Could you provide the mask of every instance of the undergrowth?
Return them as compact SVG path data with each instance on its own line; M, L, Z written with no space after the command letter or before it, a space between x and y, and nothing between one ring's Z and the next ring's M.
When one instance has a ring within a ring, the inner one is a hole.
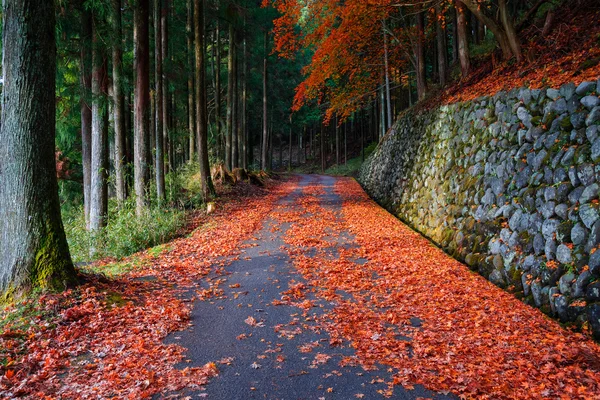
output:
M150 187L150 203L145 214L139 217L136 214L135 198L132 196L121 205L114 199L109 200L107 226L98 232L93 233L87 232L82 205L74 206L69 202L63 202L63 221L73 261L79 263L89 262L108 257L120 259L147 248L159 245L171 240L177 236L186 223L186 211L203 207L200 186L199 168L197 163L190 163L167 175L165 179L165 200L158 204L154 182Z
M356 176L363 163L362 155L348 160L345 164L334 165L325 171L326 175L341 176ZM373 152L377 146L378 142L372 142L369 146L365 148L365 161Z

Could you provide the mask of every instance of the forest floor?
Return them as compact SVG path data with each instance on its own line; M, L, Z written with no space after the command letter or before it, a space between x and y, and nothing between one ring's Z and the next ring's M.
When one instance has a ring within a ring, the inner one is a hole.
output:
M495 286L450 257L374 203L352 178L299 175L272 186L220 204L215 212L199 221L199 227L187 236L130 258L125 269L123 263L95 265L95 269L111 276L86 275L86 284L63 294L46 295L30 304L39 312L27 328L14 325L0 336L3 364L0 371L0 398L108 398L308 399L441 398L600 398L600 346L582 334L572 332Z

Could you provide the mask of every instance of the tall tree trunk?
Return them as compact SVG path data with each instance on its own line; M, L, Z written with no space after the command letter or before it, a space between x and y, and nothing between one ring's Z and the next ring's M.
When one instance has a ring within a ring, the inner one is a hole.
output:
M162 197L159 194L159 199L165 197L164 196L164 177L171 168L172 157L170 151L169 130L170 126L169 121L169 114L174 115L173 110L170 109L168 82L165 65L169 57L168 40L168 30L169 0L162 0L162 6L160 20L161 27L162 77L162 133L163 167L163 190Z
M107 80L106 72L106 58L97 33L94 28L93 35L92 64L92 126L91 169L90 212L90 231L95 232L106 226L106 206L104 194L107 183L105 177L105 161L107 153L106 145L107 141L105 121L105 110L107 106L106 94L103 90L105 85L103 81ZM101 21L94 21L94 27L99 25Z
M0 154L2 161L0 172L0 270L0 292L4 299L19 298L35 287L61 289L75 282L75 272L71 259L62 223L55 163L55 93L56 61L54 1L3 0L3 65L4 85L2 95L2 124L0 130Z
M215 71L215 91L214 95L215 99L215 121L216 127L217 149L218 158L225 159L224 154L225 146L223 134L221 114L221 46L220 23L217 17L215 32L215 43L216 41L215 50L215 62L216 66ZM219 2L217 0L217 12Z
M387 29L386 28L385 21L382 21L383 26L384 42L384 55L385 77L385 88L387 108L387 121L386 130L390 128L392 124L392 117L391 104L389 66ZM383 119L381 124L384 124ZM383 102L382 105L383 108Z
M200 175L203 200L208 201L210 197L215 195L215 191L212 183L208 158L207 123L206 89L205 74L205 57L204 34L204 0L194 0L195 64L196 98L196 118L198 155L200 167Z
M457 9L459 5L459 1L457 0L454 4L453 16L452 33L452 64L455 65L458 61L458 11Z
M416 53L415 55L417 67L417 91L419 100L423 100L426 95L426 70L425 59L424 26L424 13L425 12L421 11L416 14L417 26Z
M86 228L89 229L90 186L91 180L91 78L91 65L92 17L91 12L83 7L83 0L82 0L81 19L80 48L80 73L81 95L80 105L81 111L82 158L83 176L84 212L86 224Z
M522 62L522 56L521 45L514 26L514 22L507 8L506 0L499 0L500 19L505 32L506 32L506 36L512 52L518 62Z
M234 128L234 123L233 107L235 99L233 98L235 94L234 87L234 79L235 81L234 72L234 28L231 23L229 26L229 42L228 65L228 82L226 119L225 158L225 164L227 169L231 170L233 165L232 160L232 136Z
M239 97L238 55L238 34L237 30L234 30L232 49L233 49L233 68L232 77L233 79L231 83L233 88L232 109L232 138L231 145L232 153L231 158L233 170L239 166L239 134L240 130L239 105L240 104Z
M186 29L187 45L188 63L190 70L188 74L188 120L189 142L189 160L193 161L195 157L196 142L195 113L195 103L194 76L195 72L194 55L194 32L192 31L193 19L193 9L192 0L187 0L186 8L187 10Z
M447 68L447 55L446 32L445 24L444 19L444 15L441 10L441 7L438 3L435 8L437 17L436 26L437 52L439 79L439 84L443 87L446 85L448 73Z
M136 195L136 212L138 216L142 215L146 207L147 201L147 197L148 163L147 148L149 124L149 22L149 0L137 0L134 9L134 45L135 51L134 64L135 76L134 103L134 184Z
M263 105L263 115L262 138L263 145L261 151L261 166L263 170L268 169L267 165L268 145L268 130L267 119L268 115L267 100L267 58L268 56L267 51L268 33L269 32L265 31L264 38L264 44L263 67L263 97L262 101Z
M247 110L247 51L246 34L244 30L243 46L242 49L242 57L243 59L241 71L241 89L242 93L241 100L241 107L240 111L241 117L241 135L242 143L240 147L241 157L241 168L248 169L248 137L246 116Z
M122 76L122 41L121 6L121 0L112 0L113 10L112 20L113 26L113 33L117 36L112 50L113 74L114 129L115 141L115 160L114 164L115 170L115 182L117 199L119 203L123 203L126 198L126 192L125 169L124 165L125 159L124 103Z
M163 52L162 48L163 44L162 17L162 5L163 0L154 0L155 41L155 113L156 113L154 134L155 133L155 171L157 198L159 205L163 202L165 195L164 153L163 131L165 123L164 115L165 105L165 101L163 79Z
M336 115L335 124L335 137L336 157L336 165L340 166L341 160L341 154L340 139L340 135L338 121Z
M468 37L466 19L466 10L464 4L460 1L456 1L457 27L457 31L458 53L460 62L461 70L461 75L464 79L469 75L470 71L470 59L468 43Z

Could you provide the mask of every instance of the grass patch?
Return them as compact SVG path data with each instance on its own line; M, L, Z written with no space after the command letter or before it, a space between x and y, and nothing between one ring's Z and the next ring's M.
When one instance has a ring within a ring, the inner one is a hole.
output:
M110 202L107 226L99 232L91 233L86 230L82 207L80 207L64 212L63 217L64 226L72 257L75 262L86 262L108 257L120 259L134 253L166 242L176 237L178 233L185 225L185 212L177 208L164 208L154 207L147 210L146 214L140 217L136 217L134 200L130 199L120 208L114 201Z

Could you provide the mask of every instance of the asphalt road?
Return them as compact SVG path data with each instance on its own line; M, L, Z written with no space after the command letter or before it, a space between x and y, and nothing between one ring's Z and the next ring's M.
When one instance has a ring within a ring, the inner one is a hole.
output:
M340 366L340 361L355 356L350 343L331 346L329 336L318 322L319 316L335 305L308 293L308 298L317 304L303 316L304 309L291 305L273 305L291 285L306 283L290 262L283 238L290 225L267 215L262 228L249 240L240 257L229 264L223 272L199 283L202 287L208 288L217 281L223 292L203 300L195 300L191 319L193 326L188 330L171 334L166 341L187 347L187 359L180 367L202 366L209 362L216 362L220 373L207 386L196 392L186 391L174 394L178 397L203 398L219 400L250 399L381 399L386 398L379 392L387 390L392 374L384 365L374 370L365 370L358 364ZM280 201L277 208L289 211L302 194L302 188L307 185L321 185L325 192L318 197L321 205L338 212L342 206L341 200L333 191L334 177L307 175L301 177L298 189ZM392 399L447 398L418 386L410 391L394 385ZM336 257L338 247L354 245L350 234L342 231L342 235L330 236L331 248L327 250L331 257ZM320 218L318 214L306 218ZM414 323L417 327L420 322L416 318ZM305 248L310 253L315 249Z

